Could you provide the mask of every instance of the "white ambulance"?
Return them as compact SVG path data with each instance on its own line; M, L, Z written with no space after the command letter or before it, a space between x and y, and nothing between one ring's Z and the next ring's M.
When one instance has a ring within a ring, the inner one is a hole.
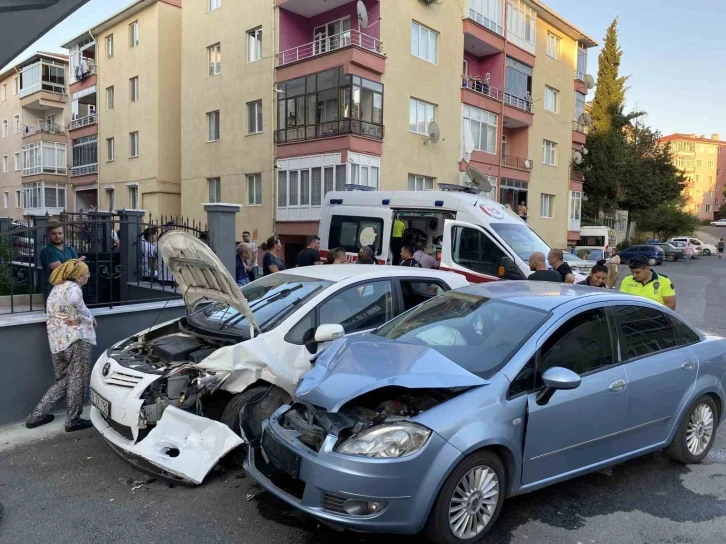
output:
M374 245L380 264L393 263L393 248L398 249L400 241L392 241L394 222L400 221L397 230L404 230L403 241L420 241L440 263L440 269L454 271L463 275L471 282L478 283L503 279L526 279L530 273L528 259L532 252L539 251L547 255L550 248L527 223L506 207L484 197L479 189L455 185L439 184L439 190L420 191L376 191L356 190L327 193L322 207L320 225L321 253L324 257L328 250L340 247L345 248L348 262L355 262L359 248L364 245Z

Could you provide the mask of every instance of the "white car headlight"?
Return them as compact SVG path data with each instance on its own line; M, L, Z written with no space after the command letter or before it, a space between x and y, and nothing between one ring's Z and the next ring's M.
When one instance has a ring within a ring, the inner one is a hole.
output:
M400 423L376 426L350 438L335 449L338 453L375 458L398 458L413 454L421 449L431 435L431 430L413 423L402 422Z

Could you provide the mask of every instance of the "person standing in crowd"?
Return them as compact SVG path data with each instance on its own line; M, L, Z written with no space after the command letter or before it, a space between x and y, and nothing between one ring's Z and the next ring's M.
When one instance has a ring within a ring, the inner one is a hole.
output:
M54 286L47 300L47 331L55 374L55 382L43 396L26 421L26 427L30 429L52 422L54 417L50 412L56 403L64 397L66 398L67 412L65 424L66 433L86 429L92 426L91 421L80 418L90 379L92 346L96 344L95 328L97 323L83 301L82 287L88 282L90 275L88 266L79 259L70 259L55 268L51 274L50 281Z
M327 264L346 264L346 251L343 247L339 247L333 249L328 252L327 257Z
M657 302L675 311L676 307L676 293L672 280L663 274L659 274L652 270L648 263L648 259L643 256L637 255L632 258L628 265L632 274L624 279L620 287L621 292L627 293L644 297Z
M306 248L299 252L297 259L297 267L302 267L316 265L321 263L320 252L320 238L317 236L309 236L307 239L307 243Z
M242 236L243 242L249 244L251 248L251 256L248 263L246 263L247 267L249 271L249 281L253 281L258 278L259 274L258 259L258 247L256 243L251 240L251 235L249 231L244 231Z
M262 248L265 253L263 257L263 275L266 276L286 269L285 264L279 256L282 250L282 245L280 240L275 236L271 236L262 246Z
M618 277L619 273L619 266L621 263L620 257L616 248L613 248L611 255L607 261L608 275L607 281L607 285L606 285L608 289L614 289L617 282Z
M421 264L414 257L415 251L413 245L405 245L401 250L401 259L400 266L421 268Z
M358 256L358 260L357 258L356 264L367 264L371 265L374 264L373 253L369 246L362 246L359 251Z
M72 247L64 244L64 234L63 227L57 223L50 223L46 229L46 235L49 243L40 251L40 260L42 268L46 271L44 291L43 292L44 300L47 300L52 288L50 277L52 271L62 264L71 259L75 259L79 258L76 250ZM85 257L81 257L80 260L85 260Z
M549 251L548 260L550 266L559 273L564 283L575 284L575 278L571 268L563 259L564 255L562 249L554 248Z
M690 264L692 258L693 258L695 250L695 246L689 241L686 242L686 243L684 252L686 260L687 263Z
M392 264L397 266L400 262L400 253L403 246L403 237L406 226L403 221L402 221L396 217L393 222L392 229L391 242Z
M525 219L527 216L527 208L526 203L525 201L521 201L518 206L518 214L521 218Z
M239 286L247 285L250 281L250 271L247 264L250 260L252 251L250 244L243 242L236 247L236 281Z
M533 252L529 258L529 265L532 272L527 279L533 281L541 281L557 283L562 283L562 278L557 271L547 268L545 261L545 255L541 252Z
M720 259L721 259L724 252L725 243L723 238L720 238L719 242L717 243L718 257Z
M588 277L584 280L578 283L578 285L584 285L601 288L606 288L606 281L608 278L609 269L606 265L606 260L603 259L598 261L592 268Z
M373 264L377 265L381 263L378 262L378 249L373 244L369 244L367 247L371 250L373 260Z
M143 232L140 244L141 266L140 268L142 280L147 281L153 281L157 275L157 261L158 257L157 248L159 232L157 227L147 227Z
M419 242L416 246L416 250L413 256L414 259L419 262L422 268L431 269L438 269L440 263L433 257L425 252L425 245L423 242Z

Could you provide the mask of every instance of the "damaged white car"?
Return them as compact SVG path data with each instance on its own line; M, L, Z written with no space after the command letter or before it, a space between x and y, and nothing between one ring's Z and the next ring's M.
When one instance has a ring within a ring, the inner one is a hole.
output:
M190 484L198 484L225 455L240 464L244 455L242 435L254 438L260 431L262 422L280 406L289 402L302 375L310 369L310 358L341 334L368 331L436 295L468 284L463 276L454 273L412 268L369 265L311 266L273 274L240 288L210 248L202 242L180 231L171 231L159 240L159 253L170 268L185 298L187 316L146 330L111 347L98 359L91 376L91 421L115 451L143 470Z

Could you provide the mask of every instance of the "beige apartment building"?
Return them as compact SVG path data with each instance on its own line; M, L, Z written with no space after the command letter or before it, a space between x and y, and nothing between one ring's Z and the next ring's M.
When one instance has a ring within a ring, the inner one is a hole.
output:
M2 198L0 216L21 219L24 214L22 202L22 138L23 134L22 125L22 114L19 93L19 74L13 66L0 75L0 191Z
M153 217L179 215L181 208L181 123L181 0L139 0L64 45L70 56L72 119L69 126L69 137L73 154L71 173L76 210L95 208L102 211L112 211L124 209L143 209Z

